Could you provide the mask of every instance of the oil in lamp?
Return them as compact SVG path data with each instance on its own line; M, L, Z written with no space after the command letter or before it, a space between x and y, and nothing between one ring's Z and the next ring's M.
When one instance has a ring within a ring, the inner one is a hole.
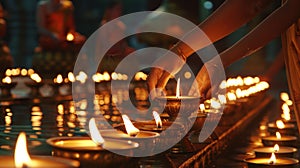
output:
M8 156L1 156L0 159L0 167L7 168L21 168L30 167L34 168L45 167L54 168L59 167L66 168L79 167L80 165L81 164L77 161L69 159L57 157L49 156L31 156L29 155L27 150L26 135L24 132L21 132L18 137L15 148L14 157Z
M0 84L1 92L1 98L8 98L12 97L11 89L15 87L17 84L16 82L12 82L11 78L9 76L5 76L7 77L3 78Z

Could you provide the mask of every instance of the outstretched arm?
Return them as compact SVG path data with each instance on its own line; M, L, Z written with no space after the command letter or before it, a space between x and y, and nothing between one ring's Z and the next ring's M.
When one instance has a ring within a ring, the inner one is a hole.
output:
M300 1L298 0L287 0L283 5L276 10L265 19L250 32L235 44L220 54L221 59L223 63L224 67L226 67L238 60L253 53L259 49L278 36L299 19L300 15L299 11ZM201 93L207 96L211 95L208 95L210 87L210 83L208 75L207 69L204 65L200 71L197 76L198 87L200 92Z

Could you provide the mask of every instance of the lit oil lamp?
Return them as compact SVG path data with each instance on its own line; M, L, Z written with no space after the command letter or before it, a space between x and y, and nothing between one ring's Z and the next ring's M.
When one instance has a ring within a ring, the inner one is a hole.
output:
M284 135L295 135L297 131L295 130L297 129L295 125L290 123L285 123L281 120L276 120L276 122L274 123L269 123L268 125L268 129L271 134L276 134L274 133L279 132Z
M11 98L12 96L11 89L15 87L17 84L16 82L12 82L11 78L9 76L5 76L7 77L3 78L0 84L1 94L1 98Z
M191 113L198 111L198 109L200 102L200 97L188 96L181 96L180 93L180 77L177 81L176 94L175 96L159 96L154 99L158 102L161 107L164 107L164 112L166 112L170 117L170 121L175 121L175 120L179 114L180 115L179 117L187 118L188 117L192 114ZM182 113L178 113L181 111L182 111Z
M260 158L263 157L267 157L272 153L274 152L278 157L285 157L294 158L297 151L297 149L292 147L284 147L280 146L277 144L275 144L274 147L263 147L254 149L255 156Z
M262 138L262 142L264 145L265 146L275 146L273 145L277 144L281 146L291 146L295 147L296 145L297 137L295 136L291 136L283 135L283 136L279 133L281 132L275 132L276 136L270 136L264 137Z
M270 158L256 158L246 159L245 161L247 162L248 168L267 168L265 167L271 168L275 168L279 167L286 168L294 168L298 165L299 161L297 159L291 158L276 158L276 156L274 152L273 151Z
M72 42L74 39L74 35L70 32L69 32L66 37L66 39L68 42Z
M132 155L132 149L138 148L139 144L132 141L127 141L115 139L103 138L98 129L94 118L89 119L89 126L91 137L57 137L48 139L47 143L53 147L53 155L61 157L70 158L80 161L82 167L96 167L100 165L103 167L114 167L122 165L127 163L131 158L127 157ZM124 155L125 156L116 155L115 153Z
M38 97L41 96L40 89L44 84L44 82L43 82L41 77L36 73L34 73L30 75L30 78L33 80L30 82L25 82L25 85L29 87L31 89L29 95L30 96L34 97Z
M56 157L50 156L31 156L29 155L27 150L26 135L24 132L21 132L18 137L15 150L14 157L8 156L1 156L0 159L0 167L7 168L21 168L30 167L34 168L45 167L53 168L60 167L64 168L79 167L80 163L79 162L74 160Z
M157 141L160 134L156 132L150 131L146 131L140 130L134 126L127 115L122 115L123 120L126 132L119 130L114 129L102 130L100 132L103 137L106 138L120 139L130 141L134 141L139 143L139 148L133 150L134 156L147 156L147 152L146 154L145 151L152 152L154 149L156 142Z

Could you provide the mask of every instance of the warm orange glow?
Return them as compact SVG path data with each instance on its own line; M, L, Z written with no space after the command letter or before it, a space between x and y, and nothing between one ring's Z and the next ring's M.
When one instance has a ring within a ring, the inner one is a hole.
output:
M275 164L276 162L276 157L274 153L273 152L269 160L269 164Z
M11 76L12 74L12 70L11 69L7 69L5 73L6 76Z
M277 120L276 122L276 126L280 129L286 128L285 127L285 125L282 120Z
M176 92L176 98L179 98L180 96L180 79L179 77L177 81Z
M28 75L27 74L27 70L26 69L22 69L21 71L21 75L24 76Z
M159 113L155 111L152 112L157 126L157 128L162 128L162 123Z
M135 136L139 133L139 129L136 128L132 123L127 115L122 115L122 117L125 127L126 131L129 136Z
M66 40L69 41L73 41L74 39L74 35L72 33L68 33L66 37Z
M276 137L277 139L281 139L281 134L278 132L276 132Z
M54 83L58 83L59 84L63 82L63 78L61 74L58 74L56 78L54 78Z
M2 79L2 83L5 83L10 84L12 81L10 77L8 76L6 76L6 77Z
M215 100L216 99L211 99L211 108L218 109L222 108L221 107L221 103Z
M290 112L290 109L287 103L284 103L281 108L282 108L283 112Z
M201 112L205 112L205 106L202 102L199 106Z
M273 150L274 148L274 152L278 152L279 150L280 149L278 144L275 144Z
M99 131L96 125L95 119L93 118L91 118L89 122L89 130L91 135L91 139L97 144L100 145L104 143L104 140Z
M286 101L289 100L289 96L288 93L284 92L281 92L280 95L280 97L282 101Z
M41 77L36 73L34 73L30 75L30 78L36 82L39 83L42 81Z
M103 74L103 78L105 81L109 81L110 80L110 76L108 72L105 71Z
M26 135L24 132L21 132L18 137L16 144L16 146L14 156L15 166L16 168L27 167L30 165L31 159L29 155L27 150Z
M137 81L144 80L146 80L147 79L147 75L145 73L141 72L137 72L135 75L134 79Z
M236 100L236 96L235 93L229 92L228 94L227 92L227 97L229 101L235 101Z
M218 100L219 98L220 103L225 104L227 103L226 98L226 96L224 95L218 95Z
M81 70L77 76L76 75L76 80L81 81L79 82L83 84L84 83L85 83L88 77L86 73L82 71Z
M69 72L68 75L68 80L71 82L75 82L75 77L73 73L71 72Z

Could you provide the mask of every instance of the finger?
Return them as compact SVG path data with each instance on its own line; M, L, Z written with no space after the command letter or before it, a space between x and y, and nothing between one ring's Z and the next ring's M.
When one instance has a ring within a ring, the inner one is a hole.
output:
M159 88L163 89L166 85L170 77L171 76L169 72L165 71L163 71L163 73L159 80L158 79L157 88Z
M160 72L161 70L157 68L152 68L147 78L147 83L149 92L151 92L154 88L155 90L158 80L158 76L160 76L161 72Z

